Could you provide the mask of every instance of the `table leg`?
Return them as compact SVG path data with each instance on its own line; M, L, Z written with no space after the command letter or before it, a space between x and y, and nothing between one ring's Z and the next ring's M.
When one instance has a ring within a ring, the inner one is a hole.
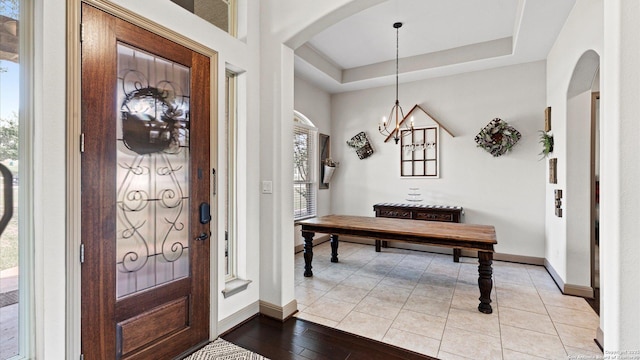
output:
M492 314L491 299L491 293L493 284L492 277L492 264L493 252L486 252L478 251L479 263L478 271L479 273L478 283L480 291L480 303L478 309L481 313Z
M315 234L314 232L302 231L302 235L304 238L304 254L305 266L304 277L312 277L313 275L312 271L313 247L313 238Z
M375 240L375 251L377 252L381 252L381 240Z
M333 263L337 263L338 261L338 251L337 253L338 247L338 235L333 234L330 236L331 252L331 262Z
M459 261L461 254L461 249L459 248L454 248L453 251L453 258L454 262L459 262Z

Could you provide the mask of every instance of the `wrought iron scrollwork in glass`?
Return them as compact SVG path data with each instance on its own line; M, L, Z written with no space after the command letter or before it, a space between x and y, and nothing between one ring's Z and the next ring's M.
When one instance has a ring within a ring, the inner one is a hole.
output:
M189 89L189 68L123 45L119 43L118 80L119 108L117 150L117 174L118 179L116 199L117 215L116 239L117 297L121 297L187 276L189 272L189 127L189 94L182 89Z

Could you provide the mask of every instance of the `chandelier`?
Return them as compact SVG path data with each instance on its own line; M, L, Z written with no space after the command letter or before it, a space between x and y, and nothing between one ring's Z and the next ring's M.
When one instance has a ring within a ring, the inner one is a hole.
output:
M383 117L382 121L379 125L379 132L386 137L385 142L392 138L394 139L396 144L398 143L403 131L410 130L410 132L405 132L404 136L412 132L413 132L413 120L410 125L403 125L405 115L399 102L398 97L399 50L399 29L404 24L401 22L397 22L392 25L396 30L396 98L394 106L391 109L389 117ZM392 123L391 119L395 119L394 123Z

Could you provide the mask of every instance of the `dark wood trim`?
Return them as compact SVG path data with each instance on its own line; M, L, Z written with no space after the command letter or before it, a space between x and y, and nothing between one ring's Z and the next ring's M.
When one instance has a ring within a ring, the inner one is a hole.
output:
M400 127L405 121L405 120L409 118L416 109L422 110L429 118L435 122L443 129L452 137L455 137L443 124L430 114L423 108L420 105L416 104L404 117L400 122L399 125ZM385 139L385 143L392 138L396 131L396 129L394 129Z
M600 99L600 91L591 93L591 115L590 158L590 233L590 283L593 295L593 301L589 302L599 315L600 285L595 283L596 273L596 262L596 256L597 246L599 242L599 237L598 214L596 210L599 199L599 179L596 179L596 148L596 133L598 129L596 127L596 117L598 109L595 102Z

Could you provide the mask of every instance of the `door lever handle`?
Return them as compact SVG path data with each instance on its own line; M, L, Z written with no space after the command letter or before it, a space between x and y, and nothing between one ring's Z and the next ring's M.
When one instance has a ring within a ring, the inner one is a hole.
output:
M209 238L209 236L206 232L202 232L202 233L194 239L197 241L203 241Z

